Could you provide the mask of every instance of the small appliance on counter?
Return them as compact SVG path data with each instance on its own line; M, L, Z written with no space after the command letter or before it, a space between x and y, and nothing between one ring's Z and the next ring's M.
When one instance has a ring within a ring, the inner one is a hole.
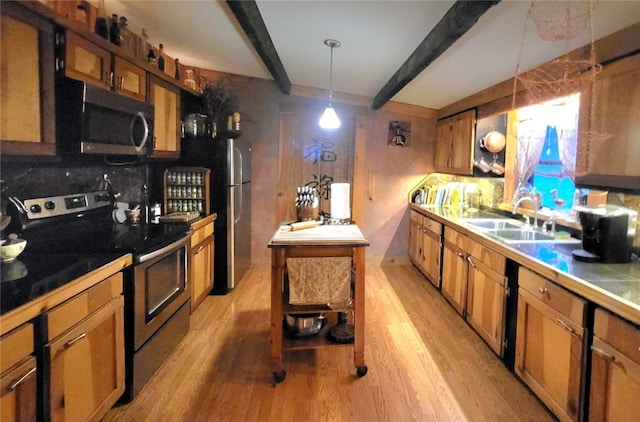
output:
M611 205L604 205L595 207L580 206L576 208L582 228L582 248L572 252L575 260L590 262L617 263L630 263L634 242L638 212L627 208Z

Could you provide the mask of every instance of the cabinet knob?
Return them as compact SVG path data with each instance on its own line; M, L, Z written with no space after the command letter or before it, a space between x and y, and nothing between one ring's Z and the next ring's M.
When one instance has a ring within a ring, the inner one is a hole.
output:
M538 290L540 294L544 294L548 292L548 289L546 287L542 286L541 285Z
M461 258L464 258L464 254L461 252L456 252L456 255Z

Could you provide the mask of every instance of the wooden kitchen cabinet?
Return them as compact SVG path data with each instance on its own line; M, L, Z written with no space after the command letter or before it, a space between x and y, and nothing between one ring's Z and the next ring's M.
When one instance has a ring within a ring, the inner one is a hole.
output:
M452 305L499 356L503 356L504 350L507 286L505 257L452 229L446 228L443 248L442 283L441 292Z
M518 275L518 291L515 372L550 409L560 421L575 421L581 417L581 386L583 363L585 307L587 302L577 296L526 268L520 267Z
M2 352L0 356L0 415L2 422L23 421L36 421L36 376L37 366L34 354L34 332L32 323L27 323L2 336L0 340L0 348Z
M53 24L15 3L3 2L0 11L1 15L0 32L0 51L2 51L2 65L0 69L1 88L0 93L0 155L55 155L55 108L54 81L55 77L54 62L54 33Z
M441 237L443 228L441 223L437 222L429 217L423 216L422 227L422 262L421 267L422 271L430 282L436 287L440 287L440 276L441 258L442 244Z
M441 241L442 225L429 217L424 216L417 212L412 210L410 216L409 251L410 259L414 264L435 287L440 287Z
M154 139L152 156L159 158L179 158L180 152L181 129L180 112L180 90L175 86L170 84L154 75L150 75L149 82L149 98L150 102L154 107Z
M469 238L450 228L446 228L445 231L442 256L442 271L441 292L449 302L461 316L465 317L466 305L468 270L467 251L469 250L471 242Z
M42 315L42 323L46 328L46 336L43 357L44 384L43 389L44 419L54 421L99 421L124 393L125 383L124 352L124 300L122 294L123 273L117 273L96 285Z
M591 365L589 421L626 421L635 420L640 413L640 346L640 329L636 326L621 319L597 307L595 312L594 323L594 336L591 351L592 361Z
M113 68L114 80L113 82L115 91L121 94L137 100L145 102L147 99L146 85L147 87L147 72L143 69L135 65L129 61L118 56L114 56ZM155 123L154 125L154 132L155 130Z
M111 89L112 85L112 57L110 52L93 43L71 31L60 32L56 41L64 45L64 55L58 58L58 70L63 70L65 76L107 89Z
M215 216L212 218L207 218L192 225L194 232L191 238L190 261L191 307L192 314L212 290L214 281L214 226Z
M417 268L421 270L423 265L422 244L423 240L422 231L422 226L423 216L418 212L411 210L410 215L409 247L409 255L410 259Z
M473 167L472 163L475 135L475 124L476 114L475 110L470 110L438 121L436 129L435 171L439 172L466 175L473 175Z
M467 321L495 352L498 356L503 356L504 352L506 305L508 291L507 280L505 276L506 266L506 258L492 250L478 243L472 241L470 252L466 258L469 264L466 311L466 317Z
M121 94L140 101L146 101L147 72L142 68L121 57L114 55L109 51L71 31L57 33L57 42L64 46L64 54L57 59L58 69L63 72L66 77L79 80L96 86L115 91Z
M576 184L606 188L623 188L637 191L640 186L640 105L640 53L605 66L595 80L593 103L590 89L581 94L580 115L576 164ZM594 139L593 134L601 134L609 137L603 140Z

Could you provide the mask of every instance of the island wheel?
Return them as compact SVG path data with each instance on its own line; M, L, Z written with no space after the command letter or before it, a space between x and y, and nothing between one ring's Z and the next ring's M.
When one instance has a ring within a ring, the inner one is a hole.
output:
M368 367L365 365L361 366L358 366L356 369L357 376L361 378L362 377L366 375L368 371Z
M281 370L279 371L273 372L273 381L274 385L277 384L278 384L284 381L286 377L286 372L285 370Z

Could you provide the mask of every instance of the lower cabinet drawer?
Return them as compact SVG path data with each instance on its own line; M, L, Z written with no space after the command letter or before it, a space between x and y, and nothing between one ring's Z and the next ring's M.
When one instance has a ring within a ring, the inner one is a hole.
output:
M125 372L124 363L124 298L119 296L47 344L44 350L44 390L45 418L54 421L99 421L116 402L124 391Z
M49 311L43 315L46 320L47 330L47 340L50 340L58 336L98 309L103 306L122 293L123 285L123 275L119 272L104 280L80 294Z
M583 325L586 301L551 281L525 268L519 268L518 283L519 289L524 289L530 294L566 317L576 324Z
M0 417L2 422L18 421L23 422L36 420L36 360L33 356L29 356L20 363L0 375Z
M597 308L595 312L594 323L594 335L606 342L635 363L640 365L640 328L633 325L620 318L615 316L604 310Z

